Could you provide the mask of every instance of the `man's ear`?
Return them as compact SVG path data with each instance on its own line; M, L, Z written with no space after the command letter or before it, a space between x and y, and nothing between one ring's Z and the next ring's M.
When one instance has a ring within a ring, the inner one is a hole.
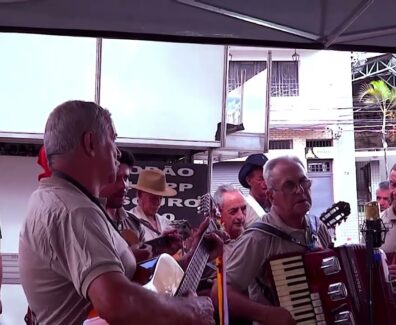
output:
M268 199L271 203L271 205L273 201L273 197L274 191L271 189L267 189L266 191L266 195Z
M94 134L91 132L84 132L82 142L83 148L86 154L91 157L95 157L95 151Z
M251 176L249 175L245 177L246 182L249 186L250 189L251 187Z

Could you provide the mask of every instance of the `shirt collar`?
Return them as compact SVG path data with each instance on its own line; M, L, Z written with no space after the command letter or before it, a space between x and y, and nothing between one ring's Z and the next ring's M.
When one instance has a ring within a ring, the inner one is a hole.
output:
M304 229L300 229L291 227L284 223L284 222L277 214L273 209L271 209L269 215L271 222L271 224L288 233L297 232L305 232L309 229L308 228L306 223L304 219L305 228Z

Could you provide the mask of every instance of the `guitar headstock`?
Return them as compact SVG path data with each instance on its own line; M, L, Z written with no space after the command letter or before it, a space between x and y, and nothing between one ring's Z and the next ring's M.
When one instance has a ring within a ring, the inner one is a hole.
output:
M320 219L325 225L328 228L334 228L338 225L345 221L350 214L351 213L350 204L346 202L342 201L340 201L334 204L323 213L321 214Z
M200 197L200 202L197 209L198 209L198 214L202 215L204 218L208 217L215 218L218 213L218 210L216 206L210 193L206 193Z
M204 218L209 217L209 218L216 228L221 228L220 219L220 212L210 193L207 193L201 196L199 205L197 209L198 209L198 214L199 214Z

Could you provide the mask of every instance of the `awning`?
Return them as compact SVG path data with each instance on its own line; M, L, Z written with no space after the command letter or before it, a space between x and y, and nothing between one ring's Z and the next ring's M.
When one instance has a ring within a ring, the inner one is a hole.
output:
M390 0L216 0L195 1L191 0L0 0L0 31L11 32L26 32L52 34L173 41L224 44L300 48L349 50L381 52L396 52L396 29L394 9L394 1Z

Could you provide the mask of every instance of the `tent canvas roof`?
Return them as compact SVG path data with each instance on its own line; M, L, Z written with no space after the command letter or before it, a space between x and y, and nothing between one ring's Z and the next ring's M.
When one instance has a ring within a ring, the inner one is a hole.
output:
M188 0L11 0L0 0L0 31L9 32L23 32L104 37L226 44L298 48L328 49L386 52L396 52L396 26L394 18L394 2L390 0L269 0L206 0L202 1Z

